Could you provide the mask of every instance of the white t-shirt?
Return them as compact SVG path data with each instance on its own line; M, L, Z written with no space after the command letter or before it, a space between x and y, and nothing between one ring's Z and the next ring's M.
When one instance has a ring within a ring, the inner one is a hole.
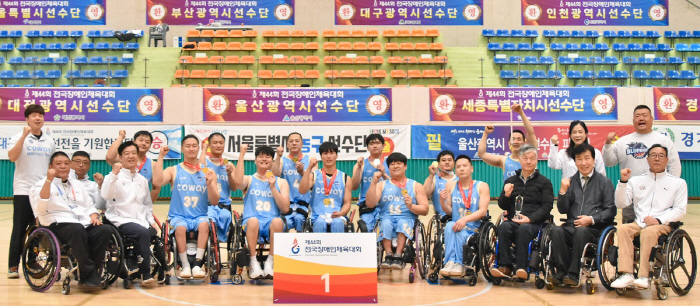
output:
M46 177L51 156L55 151L56 148L54 140L46 133L42 133L40 140L34 135L30 133L25 139L20 156L15 163L15 169L13 181L13 195L28 195L32 186L43 177ZM12 149L22 136L22 131L12 137L8 144L8 148Z
M681 164L678 152L675 147L673 141L665 135L655 131L645 134L640 134L636 132L624 136L612 144L605 144L603 148L603 156L606 166L612 167L619 163L620 169L629 168L632 176L637 176L649 172L649 165L646 157L646 153L651 146L655 144L660 144L668 149L668 160L667 169L669 173L677 177L681 177Z

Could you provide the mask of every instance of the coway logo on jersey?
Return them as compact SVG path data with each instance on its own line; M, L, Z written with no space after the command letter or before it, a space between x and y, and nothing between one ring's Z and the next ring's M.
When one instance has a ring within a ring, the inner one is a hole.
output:
M646 155L648 148L643 143L639 142L633 142L627 144L628 148L626 150L626 155L630 155L634 157L636 159L643 159Z
M341 190L333 188L332 190L331 188L330 194L335 195L341 195L344 191L345 190ZM323 187L317 187L314 192L317 194L321 194L325 193L325 191ZM333 184L336 186L339 185L337 182Z
M387 202L404 202L404 197L400 195L388 195L382 197L382 201Z
M296 237L293 242L293 246L292 246L291 250L293 254L298 254L300 250L300 248L298 244Z

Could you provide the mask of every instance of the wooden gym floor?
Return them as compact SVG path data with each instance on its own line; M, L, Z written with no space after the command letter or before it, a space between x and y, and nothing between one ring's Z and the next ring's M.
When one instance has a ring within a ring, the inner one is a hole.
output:
M596 275L594 282L597 286L595 294L587 295L584 287L574 288L557 288L551 291L544 289L536 289L533 279L524 283L514 283L506 282L499 286L493 286L480 276L475 287L444 280L440 285L432 285L416 276L416 283L408 284L408 267L402 272L392 272L382 271L378 277L378 304L387 305L482 305L487 304L565 306L570 305L581 306L602 304L612 306L635 305L697 305L700 294L700 288L693 288L689 294L680 298L668 288L669 296L665 302L657 299L655 290L629 290L625 296L619 296L613 291L608 291L603 288ZM73 280L70 295L65 296L61 294L61 286L58 282L45 293L33 292L22 277L10 280L6 278L7 268L7 253L12 225L12 203L4 200L0 205L0 305L159 305L272 305L272 281L266 281L261 284L232 285L226 271L220 278L220 284L214 285L206 283L179 284L175 280L170 286L160 285L143 288L135 287L127 290L122 287L121 280L106 290L97 289L89 291L80 287ZM693 205L689 205L683 228L690 234L695 243L700 243L700 202ZM155 214L162 220L166 219L168 207L167 203L160 203L154 207ZM489 208L491 215L497 216L501 211L493 201ZM233 206L238 212L243 211L240 202ZM424 223L428 222L428 217L421 217ZM555 213L555 220L559 219L559 215Z

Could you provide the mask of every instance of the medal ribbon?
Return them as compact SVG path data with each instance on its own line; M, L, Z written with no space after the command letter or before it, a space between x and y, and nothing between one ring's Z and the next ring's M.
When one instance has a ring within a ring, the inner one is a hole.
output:
M196 172L200 171L201 169L200 165L197 163L196 165L190 164L192 163L184 162L183 160L183 164L187 167L195 171Z
M471 200L472 196L473 186L469 186L469 194L468 198L465 198L465 193L462 186L461 182L458 182L458 187L466 209L470 209Z
M324 190L325 196L329 196L330 192L332 188L333 183L335 180L338 170L336 169L332 176L329 183L328 180L327 182L328 178L326 174L325 169L322 169L321 171L323 176L324 188Z
M139 174L141 171L141 170L144 166L147 159L147 157L146 155L139 166L137 166Z

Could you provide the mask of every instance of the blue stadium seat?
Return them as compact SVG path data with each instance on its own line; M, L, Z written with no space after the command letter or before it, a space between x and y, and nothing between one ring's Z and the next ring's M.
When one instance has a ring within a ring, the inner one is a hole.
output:
M596 38L600 37L600 33L597 31L592 30L594 31L588 30L590 31L586 31L586 37L589 38Z
M7 38L8 36L8 31L6 30L0 30L0 38Z
M637 64L638 62L637 58L635 57L624 57L623 59L623 63L626 64Z
M6 62L11 65L16 65L23 64L24 59L21 57L12 57Z
M685 70L681 71L681 76L683 79L690 80L694 80L698 78L692 70Z
M17 70L15 73L14 78L17 79L27 79L32 77L32 73L27 70Z
M525 32L525 36L531 38L535 38L539 37L539 34L537 30L526 30Z
M108 78L112 76L112 71L110 70L99 70L96 77L104 79Z
M0 57L0 65L3 64L4 64L5 60L5 58L4 57Z
M648 43L644 43L642 47L644 51L654 52L658 50L656 45L654 44Z
M89 63L88 62L88 60L86 56L78 56L73 59L73 64L80 65Z
M634 78L637 79L643 80L644 79L649 79L650 77L647 72L648 71L642 70L635 70L633 73Z
M55 35L54 31L48 30L44 30L46 31L42 31L40 36L44 38L51 38L55 37Z
M137 43L126 43L126 45L124 49L128 50L135 51L139 49L139 44Z
M669 38L677 38L679 37L677 32L673 31L665 31L664 33L664 37Z
M669 44L661 43L657 45L657 49L660 51L668 52L672 50L672 49Z
M4 52L8 52L14 50L14 44L10 43L2 43L4 44L0 44L0 51Z
M558 30L557 33L557 37L563 38L567 38L572 37L571 32L567 30Z
M101 34L99 30L89 30L86 36L90 38L97 38L101 37Z
M100 56L93 56L89 58L88 63L91 64L103 64L104 62L102 57Z
M582 43L580 46L580 50L583 51L594 51L596 50L593 44L587 43Z
M110 48L110 47L109 43L105 42L97 42L99 43L95 44L95 50L109 50Z
M124 44L120 42L114 42L116 43L112 43L110 47L111 50L123 50L124 48Z
M41 79L46 78L46 72L43 70L35 70L34 73L34 78L37 79Z
M619 64L619 61L617 57L610 56L606 56L604 60L605 65L606 64L615 65Z
M48 57L43 57L39 59L39 64L46 65L54 64L54 58Z
M631 38L632 36L630 32L630 31L623 30L619 30L618 33L618 37L621 38Z
M500 44L498 43L488 43L487 48L490 51L499 51L503 50Z
M513 37L525 37L525 34L523 30L517 30L513 29L515 30L511 30L510 36Z
M111 64L115 64L119 63L119 61L118 57L114 56L105 56L104 61L105 64L109 63Z
M32 44L26 43L22 43L24 44L20 44L17 48L17 50L22 51L20 52L32 51Z
M519 43L517 47L518 51L531 51L532 49L531 45L528 43Z
M51 84L41 84L43 85L39 85L39 87L53 87L53 85Z
M492 29L483 29L482 32L482 36L487 37L495 37L496 35L495 31Z
M615 71L614 74L614 78L619 79L628 79L629 77L629 75L627 71L621 70L623 71Z
M581 71L573 70L569 70L567 73L567 78L572 79L579 79L583 78Z
M590 64L589 61L589 59L585 57L579 57L574 59L574 64L579 65L586 65Z
M665 79L665 76L663 72L659 70L651 70L649 73L649 77L652 79Z
M616 43L614 44L613 45L613 50L616 51L626 51L628 50L628 46L626 44L622 43Z
M691 44L690 46L690 50L693 52L700 52L700 44Z
M618 37L617 32L613 31L604 31L603 34L604 37L607 38L616 38Z
M580 49L579 45L575 43L567 43L565 49L566 47L566 51L579 51Z
M522 61L522 57L520 56L510 56L509 60L509 64L517 64Z
M628 50L631 51L643 51L643 50L640 44L635 43L632 43L628 44Z
M550 46L551 50L556 51L564 51L565 49L565 48L564 44L558 43L551 43Z
M85 84L77 84L79 85L75 85L75 87L89 87L89 85Z
M36 38L41 37L41 35L40 31L36 30L31 30L26 32L26 37L31 38Z
M64 57L59 57L54 59L54 64L68 64L69 62L69 58L66 56L62 56Z
M79 70L75 70L71 71L70 70L66 72L65 78L70 79L71 77L74 78L80 78L80 72Z
M554 60L553 59L551 56L541 56L539 60L540 64L550 65L554 64Z
M71 36L69 37L75 38L79 38L83 36L83 31L71 31L69 35Z
M608 51L610 49L607 43L598 43L595 45L595 49L598 51Z
M573 59L566 56L560 56L558 60L559 64L564 65L570 65L574 63L574 61Z
M94 70L83 70L81 73L80 77L83 78L91 78L93 79L97 77L97 72Z
M693 38L693 35L691 31L679 31L678 33L678 37L681 38Z
M61 78L61 71L59 70L49 70L48 72L47 70L46 78L51 79L56 79Z
M58 30L60 31L56 31L54 37L59 38L65 38L69 37L69 32L65 30Z
M44 43L37 43L32 47L33 51L46 51L47 49L47 45Z
M547 74L547 78L552 79L562 79L563 77L561 71L556 70L549 70Z
M687 52L691 51L690 46L689 48L688 44L682 43L680 43L675 45L675 50L679 52Z
M544 43L533 43L532 48L535 51L545 51L546 49L546 47Z
M494 57L494 63L497 64L501 65L508 64L508 60L507 58L499 57Z
M109 87L122 87L122 85L120 84L110 84Z
M660 38L661 36L658 31L651 31L651 30L646 32L646 37L651 38Z
M93 84L92 87L105 87L105 84ZM98 75L99 77L99 72Z
M602 58L598 56L591 56L589 59L589 63L591 64L600 65L604 64L604 62Z
M503 50L506 51L517 51L517 45L516 47L515 43L504 43L503 46Z
M124 57L120 59L119 58L119 63L122 64L132 64L134 63L134 59L132 58Z
M62 84L57 87L71 87L71 85L69 84Z
M575 30L571 31L571 37L578 38L585 38L585 32L583 31L578 30Z
M71 51L75 50L77 47L76 43L64 43L62 46L62 50Z
M667 73L668 80L669 79L673 79L678 80L683 79L681 75L678 71L674 70L669 70Z
M667 59L664 57L657 57L653 59L654 64L659 65L665 65L667 63Z
M32 56L28 56L30 57L26 57L23 62L25 64L34 64L39 62L39 61L38 57Z
M497 36L500 37L510 37L510 32L508 30L504 30L500 29L496 31Z
M126 70L115 70L113 73L113 78L122 79L128 78L128 71Z
M2 70L4 71L0 71L0 79L12 79L14 76L14 72L11 70Z
M95 47L93 43L83 43L80 48L82 50L86 51L90 51L95 49Z
M115 33L115 31L113 30L105 30L101 32L101 37L106 38L110 38L114 37Z
M520 70L518 73L518 77L522 79L529 79L531 78L530 71L526 70Z
M547 77L545 71L541 70L533 70L532 73L531 77L537 79L546 79Z
M51 51L58 51L62 50L61 44L59 43L49 43L47 46L46 50Z
M632 31L631 35L635 38L646 38L646 33L643 31Z
M643 65L650 65L654 63L654 60L652 58L640 57L638 60L638 64Z
M32 84L26 84L21 87L36 87Z
M8 37L11 38L18 38L22 37L23 32L20 30L11 30L10 32L9 30Z
M500 73L500 78L505 79L512 79L516 78L514 72L510 70L501 70ZM10 73L12 72L11 70Z
M682 58L678 57L669 57L668 59L668 63L671 64L675 64L679 65L680 64L684 64L685 62Z
M600 70L602 71L598 71L598 73L597 78L604 79L611 79L614 77L612 72L610 71L604 70Z
M549 38L554 38L558 37L557 34L557 32L553 30L544 30L543 33L544 37Z
M524 59L524 64L526 64L535 65L540 64L538 58L535 56L526 56Z
M590 70L587 70L582 72L582 78L587 79L594 79L595 77L595 72L594 72Z

